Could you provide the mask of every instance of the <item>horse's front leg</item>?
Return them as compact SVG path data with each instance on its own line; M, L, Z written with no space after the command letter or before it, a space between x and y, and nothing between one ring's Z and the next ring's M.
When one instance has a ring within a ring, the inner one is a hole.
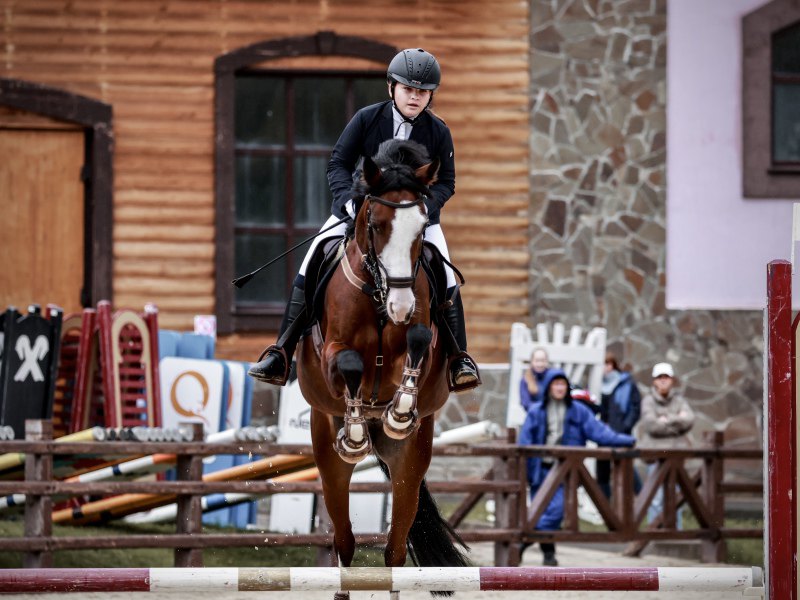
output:
M420 487L431 460L434 418L432 414L422 418L413 436L402 442L386 440L378 447L378 453L389 468L392 491L392 519L388 534L384 557L386 567L399 567L405 565L407 554L407 542L410 530L417 517Z
M392 400L385 410L382 416L384 431L387 436L393 439L400 440L404 439L414 432L418 426L417 403L418 390L423 361L432 339L432 333L430 329L421 324L417 324L408 329L407 336L407 346L408 350L402 375L402 380Z
M337 349L331 345L326 352L326 368L329 389L335 392L339 378L344 379L344 390L345 408L343 416L344 424L336 436L335 447L340 458L345 462L354 464L364 459L372 451L372 443L370 439L363 410L361 387L364 369L361 357L357 352L351 349L347 349L341 344Z
M334 542L334 549L338 558L339 566L347 568L351 565L355 549L355 542L349 512L349 485L354 468L352 464L342 461L334 450L337 427L333 417L312 408L311 417L311 428L314 456L322 483L324 501L333 526ZM338 591L333 600L348 600L349 592Z

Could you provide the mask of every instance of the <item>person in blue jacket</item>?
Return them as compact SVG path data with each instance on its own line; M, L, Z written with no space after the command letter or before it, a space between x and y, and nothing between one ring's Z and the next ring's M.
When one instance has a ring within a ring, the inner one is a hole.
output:
M353 180L359 178L361 159L375 156L381 143L390 139L410 140L424 146L430 157L438 159L440 164L435 182L431 184L425 202L429 224L424 235L424 240L434 245L449 262L449 253L440 221L441 210L455 192L455 165L453 140L449 128L430 108L434 93L440 85L441 73L439 62L431 53L419 48L408 48L398 53L389 64L387 71L387 88L389 99L359 110L345 128L333 149L327 171L328 183L333 196L332 215L322 228L328 228L346 216L354 220L359 208L353 201ZM321 239L317 237L309 249L294 283L281 325L278 342L266 348L248 374L258 380L277 385L285 385L293 355L303 328L289 328L305 311L305 271ZM454 335L444 337L448 358L448 381L451 391L463 392L481 384L477 363L468 355L463 305L452 268L446 268L448 301L442 303L439 319ZM345 235L348 223L341 223L329 231L328 236Z
M601 393L600 418L612 429L620 433L631 434L640 417L641 411L641 395L636 383L630 373L622 370L615 354L607 351L605 359L604 372ZM610 475L611 471L610 461L597 460L596 465L596 480L607 497L611 497ZM638 493L641 488L641 479L638 472L634 469L634 491Z
M520 382L520 402L526 413L534 403L541 400L541 394L543 390L542 383L549 369L549 357L547 352L544 348L538 347L533 350L531 356L529 369L526 370Z
M572 400L569 394L570 385L564 370L550 368L543 382L542 400L532 405L520 430L519 445L543 445L584 446L589 439L601 446L633 446L637 440L630 435L616 432L595 418L594 414L585 404ZM560 528L564 510L564 493L562 484L558 489L536 525L536 530L556 530ZM529 457L527 461L527 475L531 497L534 497L554 464L554 459L546 457ZM541 543L544 566L557 566L554 543Z

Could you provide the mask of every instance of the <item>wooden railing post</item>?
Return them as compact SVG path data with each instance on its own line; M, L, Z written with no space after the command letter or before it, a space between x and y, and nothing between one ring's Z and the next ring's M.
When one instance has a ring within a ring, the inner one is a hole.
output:
M621 532L626 538L632 537L636 529L634 521L634 495L633 482L634 458L630 456L613 456L612 461L612 508L623 524Z
M724 459L718 454L713 457L704 459L702 470L702 495L712 517L712 522L708 524L712 534L711 538L701 540L701 561L706 562L721 563L725 561L726 555L726 542L721 538L720 529L724 526L725 510L725 502L721 487L724 476ZM724 445L724 433L720 431L714 431L706 435L716 451Z
M176 532L180 534L202 534L202 495L186 494L178 494L177 501ZM202 481L202 475L203 465L201 456L190 454L186 455L180 454L177 459L176 468L176 477L178 481ZM174 567L203 567L203 562L202 548L183 548L177 547L174 551ZM190 428L192 433L190 444L196 442L202 442L204 438L203 427L202 423L184 423L180 426Z
M517 493L494 492L495 506L495 528L518 530L518 497ZM513 538L495 542L494 555L494 565L499 566L509 566L515 562L519 563L519 536ZM493 480L515 480L519 471L516 460L515 455L503 455L495 458L493 472ZM510 427L507 431L507 442L513 445L516 441L516 430Z
M27 492L25 501L24 532L26 539L41 538L48 539L52 537L52 498L47 495L40 496ZM49 453L40 454L28 452L25 459L25 482L52 482L53 476L53 456ZM25 440L30 441L51 441L53 434L52 420L25 420ZM39 551L33 550L25 553L23 559L23 568L47 568L53 566L53 556L51 551Z
M527 461L525 456L518 448L515 455L516 459L517 478L519 485L517 492L517 525L518 539L509 558L510 562L509 566L519 566L521 562L521 558L522 536L526 528L527 524L528 501L529 493L527 475Z

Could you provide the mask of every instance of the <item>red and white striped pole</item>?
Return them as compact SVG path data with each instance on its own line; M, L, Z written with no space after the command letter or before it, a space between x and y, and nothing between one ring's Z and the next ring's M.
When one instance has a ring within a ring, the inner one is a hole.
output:
M179 593L226 591L384 591L606 591L743 592L762 585L761 568L574 568L510 567L416 568L408 567L302 568L165 568L69 569L0 569L0 593L174 592Z

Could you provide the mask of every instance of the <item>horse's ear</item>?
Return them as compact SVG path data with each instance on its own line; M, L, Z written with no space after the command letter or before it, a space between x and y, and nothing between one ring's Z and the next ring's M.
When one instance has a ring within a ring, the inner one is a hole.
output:
M377 187L381 180L382 176L380 169L370 157L365 157L363 163L363 174L365 182L373 189Z
M432 162L418 168L415 172L417 179L425 185L428 186L435 183L440 165L439 159L435 158Z

